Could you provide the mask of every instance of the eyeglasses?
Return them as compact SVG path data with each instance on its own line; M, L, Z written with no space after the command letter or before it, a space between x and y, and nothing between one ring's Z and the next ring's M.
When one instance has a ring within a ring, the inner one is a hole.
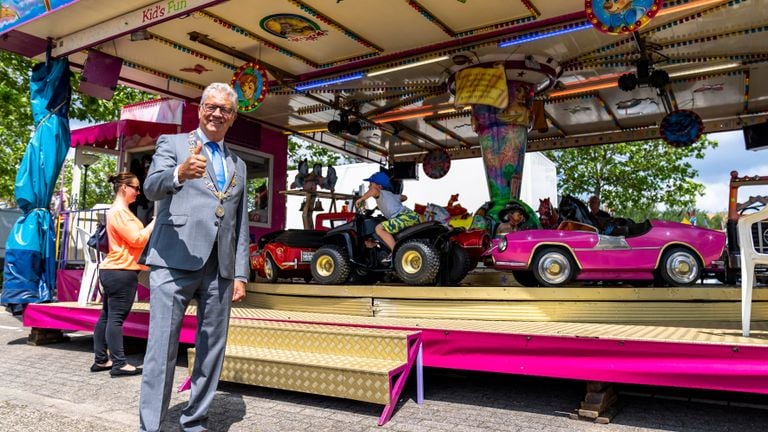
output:
M126 186L133 189L136 193L140 193L140 186L136 185L125 184L125 186Z
M206 103L202 105L204 111L208 114L214 114L218 108L219 112L220 110L221 115L227 117L231 116L235 111L231 108L219 105Z

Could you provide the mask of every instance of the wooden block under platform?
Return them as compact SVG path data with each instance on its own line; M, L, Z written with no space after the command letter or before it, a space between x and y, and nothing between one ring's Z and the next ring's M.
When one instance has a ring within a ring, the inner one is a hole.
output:
M587 410L577 409L573 412L569 414L569 418L573 420L579 420L593 422L599 424L609 424L614 417L620 412L621 404L617 403L610 407L603 413Z
M62 330L37 328L33 327L28 336L27 344L30 345L37 346L61 342L65 342L70 340L69 336L64 335Z
M595 423L606 424L617 414L618 410L617 404L618 396L612 384L603 382L587 382L587 393L584 399L580 404L580 408L569 414L569 418L576 420L581 420L594 421Z

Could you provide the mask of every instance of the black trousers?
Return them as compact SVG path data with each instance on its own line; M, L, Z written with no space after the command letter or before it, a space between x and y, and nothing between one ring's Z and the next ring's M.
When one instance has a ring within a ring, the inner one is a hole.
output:
M103 291L103 307L94 330L94 344L95 362L101 364L105 363L111 359L113 369L121 369L126 363L123 341L123 323L133 305L138 283L138 271L132 270L106 270L99 270L99 278ZM109 357L106 353L109 348Z

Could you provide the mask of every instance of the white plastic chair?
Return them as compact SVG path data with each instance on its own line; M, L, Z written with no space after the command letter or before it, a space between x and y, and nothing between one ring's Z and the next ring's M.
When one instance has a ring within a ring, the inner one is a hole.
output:
M84 268L78 296L78 305L86 306L90 300L100 301L100 297L98 289L99 284L98 275L98 260L97 251L88 246L87 242L91 235L85 230L79 227L75 227L79 245L84 255Z
M752 227L754 223L768 219L768 206L757 212L741 216L737 222L740 253L742 304L742 328L743 336L749 336L751 320L751 310L752 294L755 276L754 270L756 264L764 264L768 265L768 254L758 252L753 242Z

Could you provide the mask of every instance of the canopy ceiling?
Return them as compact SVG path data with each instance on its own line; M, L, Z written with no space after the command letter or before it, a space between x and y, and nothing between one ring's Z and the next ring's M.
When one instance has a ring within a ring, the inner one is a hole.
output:
M589 24L582 0L292 0L168 1L124 0L116 2L81 0L15 27L0 46L18 51L20 38L34 36L26 47L39 46L39 39L54 39L53 56L68 54L74 63L84 64L89 46L124 60L119 76L123 83L182 98L197 99L206 83L230 80L239 67L247 61L259 61L269 74L269 92L260 108L246 115L275 128L303 136L369 159L418 159L430 149L445 148L456 158L478 156L478 139L471 126L469 111L454 110L448 86L455 71L470 64L517 60L551 68L561 75L551 82L517 72L520 79L538 79L548 127L530 132L528 151L659 137L659 124L669 109L690 109L703 118L706 132L729 130L765 120L768 109L768 84L763 83L768 55L768 0L664 0L662 10L637 32L616 35L602 32ZM638 72L637 63L642 57L651 61L651 70L664 69L672 77L666 98L650 85L624 92L616 86L619 75ZM363 120L363 131L358 135L328 133L324 128L344 109ZM412 66L395 71L386 71L396 66ZM39 50L26 54L43 58ZM433 63L414 65L424 60L437 60ZM340 79L344 82L320 85Z

